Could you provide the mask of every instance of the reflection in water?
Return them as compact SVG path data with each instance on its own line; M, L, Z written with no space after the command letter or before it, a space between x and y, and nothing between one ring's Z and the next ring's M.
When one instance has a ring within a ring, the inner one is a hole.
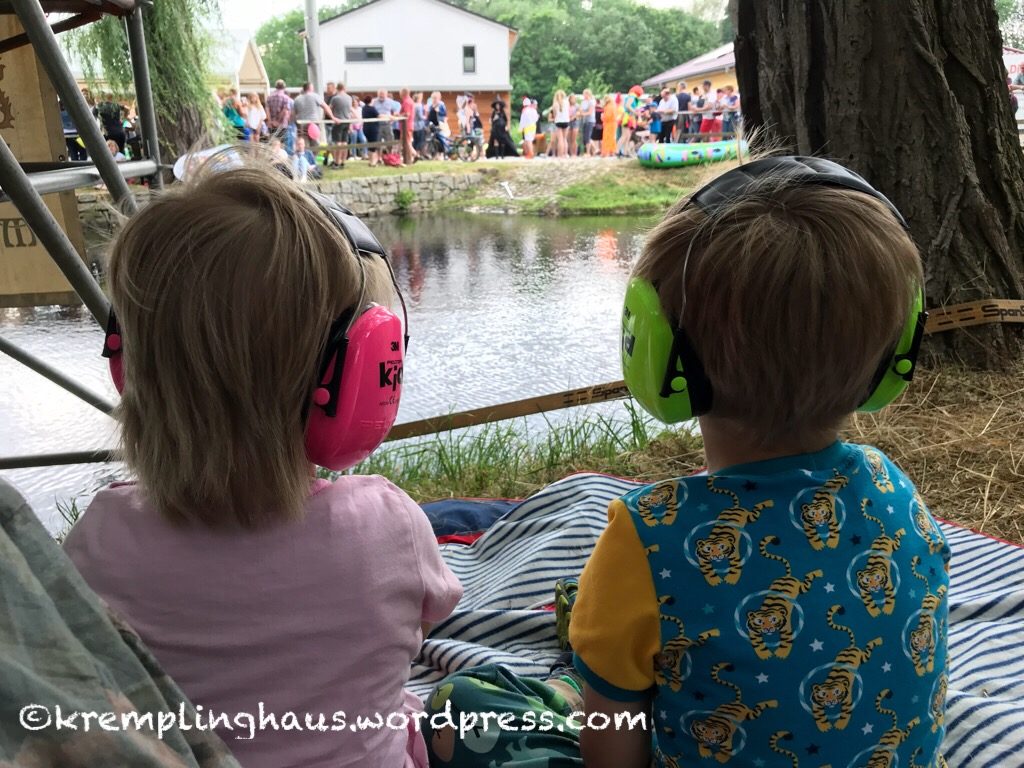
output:
M397 277L408 302L411 338L404 379L405 387L399 421L407 421L621 378L617 353L620 304L629 266L639 252L642 221L633 218L547 219L489 216L431 216L408 219L372 219L370 225L391 252ZM0 354L0 456L111 447L116 439L112 420L7 357ZM116 400L101 354L103 335L84 308L44 308L0 311L0 334L70 373L91 388ZM119 465L93 465L11 471L4 474L16 483L51 529L59 526L55 503L96 489L118 474Z

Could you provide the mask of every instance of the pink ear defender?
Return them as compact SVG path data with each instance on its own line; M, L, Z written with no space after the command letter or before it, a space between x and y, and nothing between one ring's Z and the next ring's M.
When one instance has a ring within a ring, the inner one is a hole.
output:
M333 322L318 366L316 382L306 414L305 443L307 457L315 464L334 470L348 469L367 458L384 440L396 420L402 389L404 354L408 344L406 306L385 249L361 220L331 199L316 193L309 193L345 236L365 269L362 259L382 258L387 266L402 307L402 320L386 307L365 303L365 272L362 273L358 312L349 309ZM118 392L122 392L124 383L120 328L111 309L103 352L108 361L111 375Z
M108 317L104 346L102 356L107 358L111 378L119 395L123 392L124 386L123 363L121 353L122 343L120 329L112 307Z

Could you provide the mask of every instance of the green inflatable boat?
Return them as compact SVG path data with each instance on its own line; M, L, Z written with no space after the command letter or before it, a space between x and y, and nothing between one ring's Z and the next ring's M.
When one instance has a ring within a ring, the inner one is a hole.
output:
M746 141L729 140L716 142L683 144L673 143L660 144L650 143L642 145L637 152L638 161L646 167L667 168L686 166L737 158L740 152L746 155L748 148Z

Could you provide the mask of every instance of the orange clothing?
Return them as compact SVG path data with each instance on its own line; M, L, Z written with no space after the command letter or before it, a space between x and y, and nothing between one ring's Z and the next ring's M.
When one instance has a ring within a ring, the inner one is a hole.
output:
M602 116L603 136L602 134L601 153L602 156L615 156L617 147L617 130L619 119L619 112L614 105L609 105L604 108Z

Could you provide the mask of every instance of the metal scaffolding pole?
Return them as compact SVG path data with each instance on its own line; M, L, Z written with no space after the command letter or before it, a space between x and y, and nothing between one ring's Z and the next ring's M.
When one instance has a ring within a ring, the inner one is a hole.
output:
M101 449L93 451L82 451L61 453L39 454L0 458L0 470L9 470L27 468L77 464L102 463L120 461L120 455L112 450Z
M0 136L0 186L15 206L101 326L106 328L111 305L66 234L55 219L21 168L6 142ZM126 184L115 166L114 170L121 183ZM112 155L107 151L107 157L113 161Z
M80 91L38 0L10 0L37 56L47 72L50 79L79 130L79 134L83 141L104 182L116 201L123 204L129 212L134 212L137 206L126 182L117 169L116 162L108 149L83 95Z
M128 40L137 100L141 122L141 130L146 157L160 165L160 153L154 103L152 93L143 22L143 7L140 3L127 18ZM159 169L151 179L151 187L158 189L164 184Z
M34 355L0 336L0 350L19 362L38 373L95 408L108 415L113 411L114 404L91 391L60 371Z

